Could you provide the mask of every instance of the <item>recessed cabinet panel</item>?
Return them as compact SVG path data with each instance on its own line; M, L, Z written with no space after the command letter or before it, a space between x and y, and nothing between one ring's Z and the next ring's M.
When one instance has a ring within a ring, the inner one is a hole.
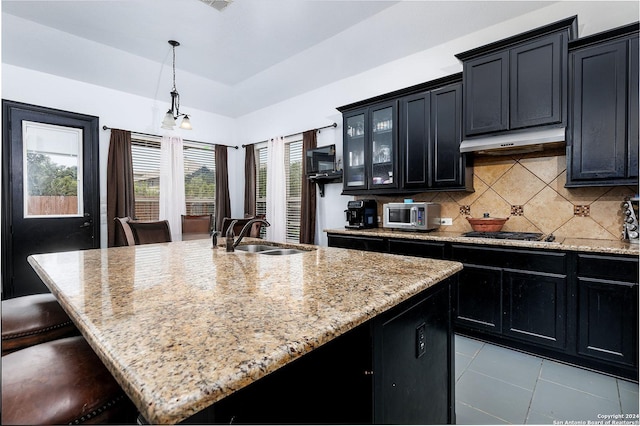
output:
M485 56L464 62L465 111L465 135L473 135L504 130L508 129L508 103L509 99L508 58L508 51Z
M624 41L575 52L573 58L574 69L573 78L573 118L572 165L571 176L572 180L591 179L603 179L624 178L626 166L626 68L627 43Z
M563 89L562 79L566 68L560 64L564 55L561 48L566 46L566 42L562 43L564 36L559 37L548 37L515 48L510 51L510 128L515 129L546 124L560 123L563 118L561 102L566 96L557 96Z
M578 351L581 355L613 362L637 366L638 310L638 287L630 283L610 282L604 282L600 280L578 278Z
M461 133L462 95L462 86L458 84L435 90L431 92L431 142L429 146L430 167L432 176L430 186L437 188L445 188L460 187L464 185L465 157L460 153Z
M504 315L503 334L546 346L564 349L566 345L566 292L566 277L549 274L540 274L509 271L504 271L503 281L504 303Z
M424 93L405 98L400 101L401 121L402 125L400 138L403 151L404 179L403 186L406 188L425 188L429 186L428 176L429 138L430 93Z
M465 264L459 276L459 282L455 296L455 319L456 323L465 327L496 333L500 333L502 328L502 309L501 298L502 272L500 268L483 267Z
M636 37L631 39L629 53L630 62L629 73L629 88L628 92L630 97L629 102L628 122L627 126L628 130L628 151L629 149L628 159L627 176L637 182L639 174L639 130L640 126L639 123L640 115L639 106L640 102L639 95L640 91L639 82L639 64L640 48L639 39Z

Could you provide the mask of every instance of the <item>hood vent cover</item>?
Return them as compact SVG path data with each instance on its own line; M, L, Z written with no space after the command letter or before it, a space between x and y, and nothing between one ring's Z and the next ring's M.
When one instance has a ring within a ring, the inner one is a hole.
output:
M510 133L505 135L489 136L463 140L460 146L460 153L475 152L480 154L497 155L505 155L525 153L541 151L547 147L558 147L558 145L564 145L565 139L565 127L556 128L517 133Z

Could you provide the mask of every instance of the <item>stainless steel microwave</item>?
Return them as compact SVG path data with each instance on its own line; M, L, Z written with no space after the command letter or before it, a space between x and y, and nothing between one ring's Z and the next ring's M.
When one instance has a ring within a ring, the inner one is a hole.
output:
M440 226L441 209L441 205L437 203L425 202L409 202L405 203L388 203L383 205L383 227L396 229L426 231L435 229Z

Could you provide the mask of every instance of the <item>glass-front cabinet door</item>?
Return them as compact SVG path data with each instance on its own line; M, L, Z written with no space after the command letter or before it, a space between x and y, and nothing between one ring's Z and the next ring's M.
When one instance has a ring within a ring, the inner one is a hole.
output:
M343 148L344 162L344 191L394 188L398 187L397 167L396 102L392 102L348 112L343 114L344 126Z
M370 176L368 184L368 188L397 188L397 183L396 168L397 170L396 152L395 105L387 105L376 108L372 108L370 113L371 121L370 125L371 131L371 142L369 154Z
M344 158L344 189L363 189L367 188L367 181L368 177L365 169L366 159L365 155L368 143L366 142L368 130L367 122L368 114L366 110L361 110L344 116L344 127L345 131L343 152Z

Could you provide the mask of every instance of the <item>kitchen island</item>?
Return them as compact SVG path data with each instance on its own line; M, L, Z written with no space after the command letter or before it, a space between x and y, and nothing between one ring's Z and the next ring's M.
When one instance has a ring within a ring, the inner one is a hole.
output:
M430 304L432 310L438 309L439 321L450 324L450 282L462 268L461 263L304 245L307 252L285 256L275 256L237 251L228 254L223 248L213 249L208 239L170 243L36 255L29 257L30 263L76 324L92 347L138 408L144 420L154 424L177 423L198 414L197 420L224 421L212 413L202 418L203 411L254 383L304 359L369 324L378 326L358 336L372 336L373 341L363 352L371 351L373 370L360 372L374 377L370 389L379 389L375 400L380 402L382 374L373 374L383 356L375 350L381 348L385 325L395 325L394 318L410 313L411 358L428 359L432 351L427 340L427 357L415 350L425 332L418 314L413 325L414 305L424 311L425 304L416 299L440 288L439 304ZM449 402L449 413L453 403L453 363L445 360L453 358L452 327L444 326L433 335L444 336L444 356L447 378L436 384ZM384 408L374 401L372 410L378 413ZM305 422L316 422L314 414L309 412ZM386 417L373 414L371 421L383 421ZM300 377L300 386L315 387Z

